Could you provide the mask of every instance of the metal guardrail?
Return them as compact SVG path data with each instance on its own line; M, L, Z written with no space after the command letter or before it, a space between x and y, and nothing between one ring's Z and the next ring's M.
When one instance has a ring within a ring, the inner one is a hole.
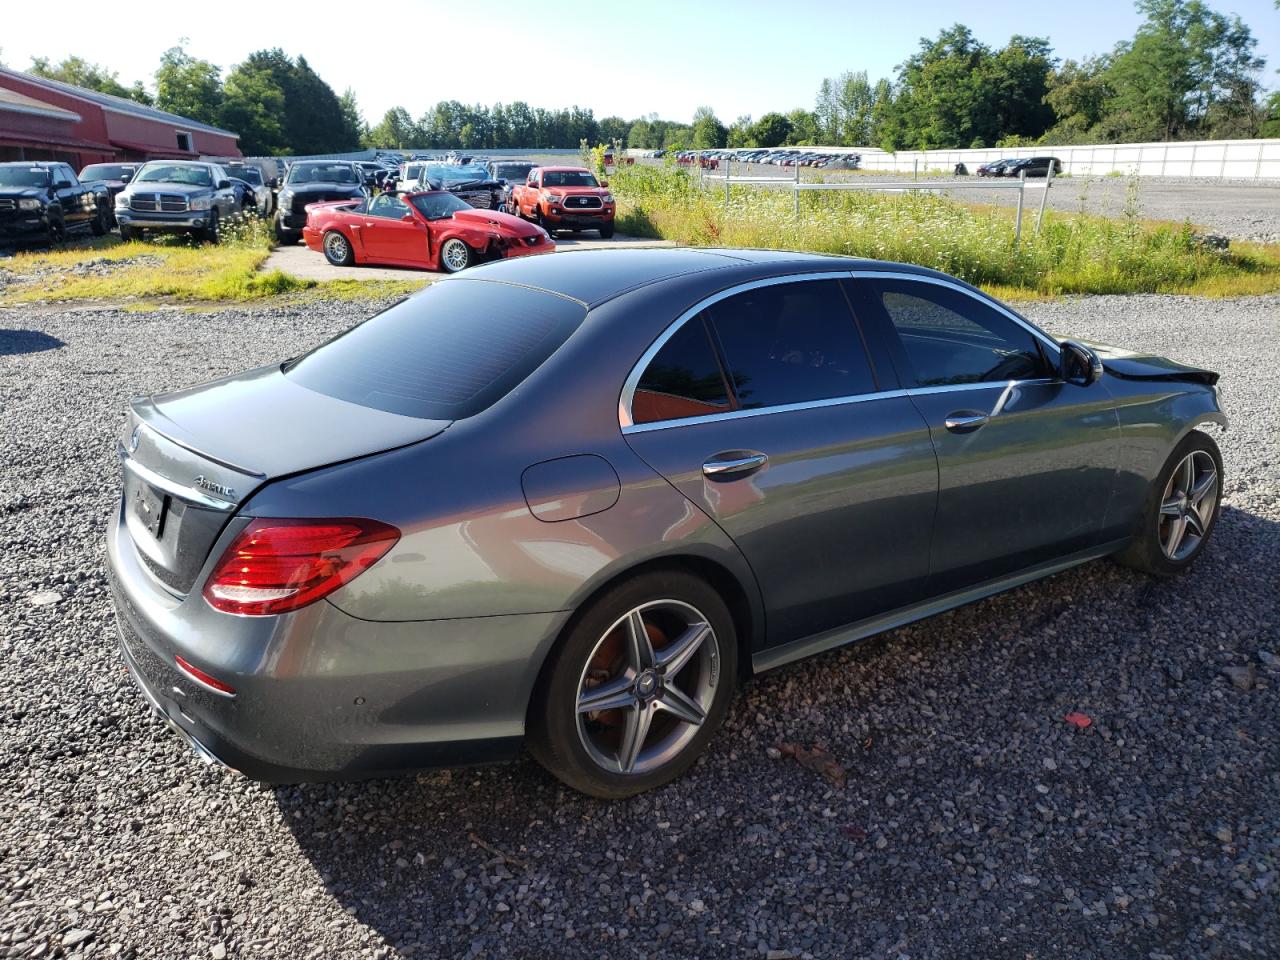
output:
M793 209L796 216L800 215L799 198L802 191L929 192L949 192L957 190L1014 190L1018 192L1015 220L1014 249L1020 245L1025 197L1028 188L1041 190L1041 195L1034 233L1039 235L1045 212L1048 193L1054 178L1052 165L1042 183L1031 183L1022 174L1015 180L994 179L988 182L931 180L914 179L894 182L872 181L861 182L853 181L822 182L801 180L801 166L794 166L794 177L776 176L732 176L733 160L728 159L724 174L710 173L699 166L699 183L704 186L710 183L724 184L726 210L729 206L732 185L749 185L785 186L793 192Z

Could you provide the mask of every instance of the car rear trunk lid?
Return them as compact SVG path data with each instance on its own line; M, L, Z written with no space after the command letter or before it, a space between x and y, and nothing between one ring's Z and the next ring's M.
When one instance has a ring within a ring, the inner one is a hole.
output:
M450 421L423 419L382 411L321 394L291 381L274 365L168 395L137 399L119 450L124 468L123 518L139 554L152 574L171 592L185 595L192 587L215 541L238 507L265 483L290 475L408 445L438 435Z

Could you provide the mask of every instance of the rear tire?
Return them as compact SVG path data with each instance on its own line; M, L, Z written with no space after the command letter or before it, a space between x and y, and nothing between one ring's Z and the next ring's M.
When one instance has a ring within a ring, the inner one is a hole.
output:
M345 236L337 230L326 231L322 239L322 248L325 256L330 264L343 267L352 266L355 261L352 245Z
M610 588L578 613L545 664L529 710L529 748L540 764L561 781L586 795L618 800L665 784L682 775L702 753L722 723L731 702L737 674L738 643L732 618L721 596L705 582L681 571L660 570L642 574ZM593 696L602 704L595 710L583 709ZM636 617L644 630L633 629ZM604 706L606 688L613 692Z
M1222 457L1215 441L1205 433L1194 429L1174 448L1149 491L1134 541L1114 558L1119 563L1157 577L1167 578L1181 573L1195 561L1209 540L1220 512L1223 471Z

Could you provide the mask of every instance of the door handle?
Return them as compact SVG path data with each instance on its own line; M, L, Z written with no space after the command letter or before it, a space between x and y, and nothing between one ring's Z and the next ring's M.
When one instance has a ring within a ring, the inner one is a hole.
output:
M764 466L768 460L767 454L749 451L731 451L715 455L704 463L702 469L705 476L713 478L728 478L752 472Z
M944 424L947 430L957 433L966 433L976 430L988 422L989 418L987 414L975 411L962 411L954 412L946 417Z

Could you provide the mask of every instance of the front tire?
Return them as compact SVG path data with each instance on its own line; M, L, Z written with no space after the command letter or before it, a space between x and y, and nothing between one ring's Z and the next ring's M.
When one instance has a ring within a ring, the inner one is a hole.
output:
M121 238L123 242L141 241L143 238L143 231L132 226L122 225L120 228Z
M581 611L547 661L531 706L529 718L529 746L536 759L553 775L579 792L605 799L620 799L666 784L684 773L704 750L727 714L737 674L737 639L733 620L722 598L704 581L679 571L654 571L614 586Z
M277 223L275 232L277 241L280 245L289 246L295 245L301 237L300 232L291 230Z
M337 231L327 231L322 238L322 248L325 256L329 263L336 266L352 266L355 261L353 247L344 235Z
M1170 577L1180 573L1193 563L1207 544L1220 512L1223 470L1221 454L1214 440L1202 431L1193 430L1173 450L1152 486L1144 507L1138 532L1133 542L1115 558L1119 563L1158 577Z
M93 235L99 237L104 235L110 230L110 216L107 210L100 206L94 218L91 222L91 231Z
M599 228L599 234L602 239L607 240L613 238L615 231L614 223L610 223Z
M208 243L215 244L219 243L220 233L220 218L219 213L216 209L210 210L209 223L202 233L202 239Z
M471 266L474 260L474 253L469 245L464 241L455 237L446 241L440 249L440 264L447 273L457 273Z

